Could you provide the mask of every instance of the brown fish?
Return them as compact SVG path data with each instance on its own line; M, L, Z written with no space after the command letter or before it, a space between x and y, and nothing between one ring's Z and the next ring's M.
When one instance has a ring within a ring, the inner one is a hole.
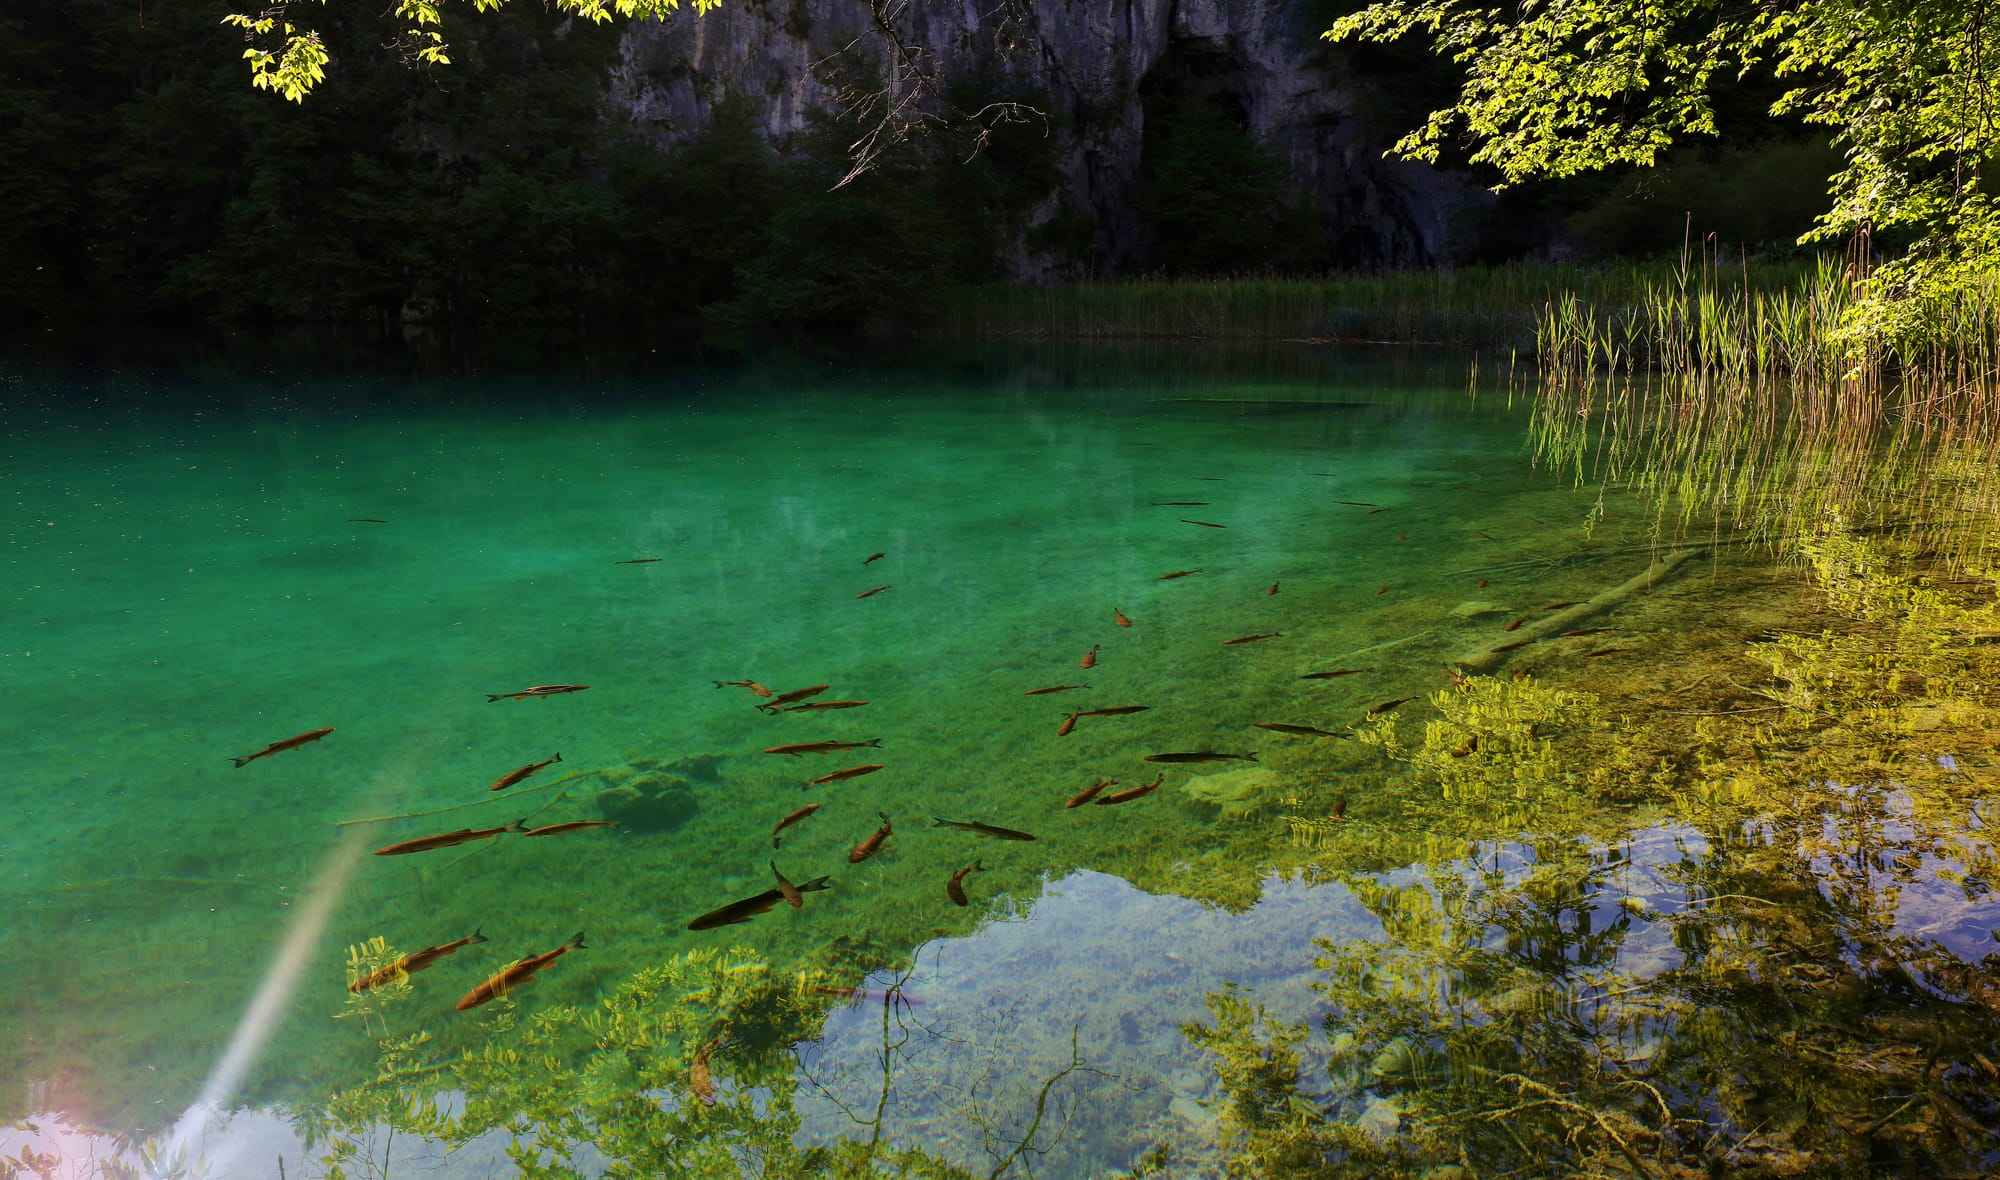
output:
M1309 673L1299 677L1303 679L1331 679L1364 673L1368 669L1336 669Z
M508 773L491 785L490 790L497 791L505 789L522 781L531 775L555 763L563 761L559 753L549 759L527 765Z
M1497 540L1489 534L1483 531L1474 529L1467 531L1474 535L1490 541Z
M856 599L864 599L881 593L893 587L889 583L881 586L875 587L862 592L856 595Z
M374 855L382 856L411 854L491 838L503 833L526 831L524 821L517 820L513 824L477 830L465 829L449 833L418 838L397 843L375 850Z
M1204 572L1201 568L1192 569L1172 572L1165 574L1159 576L1156 580L1169 580L1181 578Z
M1027 696L1042 695L1089 688L1091 686L1079 684L1075 685L1058 685L1028 690L1022 695Z
M1118 608L1114 607L1114 621L1118 626L1128 628L1132 626L1131 620L1121 612Z
M870 774L885 768L885 764L865 764L833 772L810 781L805 785L809 787L844 781Z
M544 698L555 695L587 690L589 685L541 685L512 693L498 694L486 694L489 703L504 699L524 699L530 697Z
M1018 841L1033 841L1037 839L1034 835L1021 831L988 824L978 821L949 821L933 816L933 826L949 827L995 838Z
M1606 647L1583 653L1584 658L1588 658L1628 652L1632 649L1620 647Z
M757 915L767 912L785 897L783 891L773 888L751 897L744 898L709 912L691 921L686 929L698 931L747 922ZM830 888L829 877L823 876L806 882L798 883L795 887L801 894Z
M1383 507L1379 507L1371 510L1364 515L1373 515L1382 513L1387 511L1390 509Z
M228 756L238 769L255 760L300 747L323 738L334 731L334 727L326 727L305 732L274 743L251 755L239 757Z
M1114 778L1100 780L1085 788L1069 799L1064 805L1066 809L1073 809L1089 802L1107 787L1116 785L1118 780Z
M1158 788L1165 781L1163 773L1152 782L1113 793L1101 795L1095 799L1095 805L1114 805L1142 797Z
M364 523L387 524L386 520L375 518L346 518L348 522L359 523Z
M878 551L865 558L861 564L865 566L885 557L886 551Z
M1273 596L1277 594L1279 589L1279 583L1274 581L1265 592L1266 596Z
M712 1053L724 1041L724 1035L718 1034L700 1046L693 1055L689 1071L690 1090L703 1105L711 1107L717 1103L717 1091L714 1084L709 1063Z
M773 849L780 846L779 834L787 828L806 819L823 806L821 802L813 802L796 809L781 819L772 830Z
M1226 528L1227 526L1218 523L1195 520L1184 518L1177 518L1183 523L1187 523L1203 527L1218 529Z
M506 995L570 951L578 949L590 949L583 943L584 933L580 930L567 942L551 951L525 958L495 974L470 992L457 1003L456 1010L463 1011L481 1005L499 996Z
M1302 736L1325 737L1340 737L1344 735L1308 726L1280 723L1260 723L1253 723L1253 726L1270 731Z
M1580 604L1576 601L1572 600L1565 600L1545 605L1541 609L1544 611L1550 611L1560 609Z
M448 943L429 947L403 956L393 963L380 968L350 984L348 990L355 993L401 978L431 965L438 960L466 946L488 941L477 928L474 934Z
M1411 697L1397 699L1374 706L1367 710L1367 715L1376 715L1390 711L1417 698Z
M1375 592L1375 596L1381 596L1386 594L1392 587L1388 585L1384 585Z
M982 862L976 860L973 865L960 869L952 874L946 885L946 896L955 904L961 907L968 906L968 899L962 884L963 879L972 872L984 871Z
M868 747L879 748L881 744L881 738L858 742L823 741L787 744L764 749L763 753L795 756L810 753L829 753L838 751Z
M656 557L646 557L648 558L629 559L621 560L613 564L644 564L657 563L663 559Z
M1497 646L1489 649L1491 653L1496 654L1519 649L1535 642L1533 638L1515 641Z
M776 880L778 889L784 900L794 909L801 909L804 903L803 896L799 889L786 879L776 867L774 862L770 862L770 868Z
M1329 820L1340 821L1344 820L1349 800L1344 796L1335 801L1328 814Z
M1094 709L1080 712L1075 716L1082 717L1115 716L1128 715L1150 710L1150 706L1120 706Z
M1100 645L1093 645L1080 660L1079 665L1082 669L1090 669L1094 667L1097 661L1097 654L1100 649Z
M1524 624L1527 620L1524 616L1514 620L1502 627L1503 632L1512 632Z
M1477 583L1475 588L1480 589L1486 588L1489 583L1489 579L1482 579Z
M891 822L886 813L878 812L882 819L882 826L874 833L850 851L848 858L850 863L859 863L875 855L880 849L885 841L892 833Z
M1144 760L1157 763L1198 763L1237 760L1254 762L1258 761L1255 753L1243 754L1221 753L1210 751L1197 751L1156 754L1144 756Z
M552 835L604 826L618 826L616 821L570 821L528 830L523 833L524 836L531 837Z
M1080 713L1073 712L1066 715L1065 719L1061 724L1056 732L1056 736L1061 737L1066 736L1073 731Z
M742 687L762 698L767 698L771 696L771 690L757 682L748 680L739 681L714 681L716 688L731 687Z
M831 685L821 684L780 694L757 706L762 711L774 711L779 707L812 697L827 690Z
M1609 627L1594 627L1589 628L1565 631L1560 633L1558 637L1574 637L1610 633L1616 629Z
M1209 506L1209 502L1181 501L1169 501L1165 502L1151 502L1151 506Z
M1463 758L1475 752L1478 747L1478 734L1473 734L1468 736L1464 742L1450 752L1450 756L1454 758Z
M1220 641L1225 646L1247 644L1281 636L1282 633L1263 633L1237 637Z
M781 711L802 711L835 710L866 706L870 702L858 700L838 700L836 701L810 702L787 706Z
M1379 506L1371 502L1362 502L1341 500L1334 502L1341 505L1368 507L1373 508Z

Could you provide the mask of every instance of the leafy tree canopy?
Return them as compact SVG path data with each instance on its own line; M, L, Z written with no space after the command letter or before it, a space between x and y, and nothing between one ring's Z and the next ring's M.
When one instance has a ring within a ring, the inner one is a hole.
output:
M1910 249L1877 271L1847 327L1865 338L1935 336L1948 329L1966 293L1988 287L2000 273L2000 213L1984 171L2000 147L1995 88L2000 81L2000 46L1988 45L1990 6L1982 0L1765 0L1551 0L1497 8L1481 0L1381 0L1335 21L1326 38L1386 42L1417 34L1465 71L1458 100L1399 141L1393 153L1435 162L1441 149L1468 142L1472 160L1498 168L1504 186L1532 177L1563 177L1620 164L1649 165L1680 136L1716 133L1716 83L1766 70L1786 86L1770 113L1828 127L1845 163L1829 178L1829 203L1803 241L1836 240L1862 231L1907 240Z

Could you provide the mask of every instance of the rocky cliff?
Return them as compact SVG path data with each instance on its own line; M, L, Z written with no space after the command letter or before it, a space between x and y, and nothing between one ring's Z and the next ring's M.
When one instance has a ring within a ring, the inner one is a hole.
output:
M1289 0L918 0L894 11L906 43L925 48L946 80L978 79L1024 98L1049 115L1063 180L1030 220L1046 220L1065 208L1085 212L1094 222L1098 256L1118 265L1144 256L1135 198L1148 113L1165 97L1194 95L1229 109L1267 151L1283 160L1299 190L1313 197L1323 220L1329 266L1423 265L1442 256L1448 207L1480 195L1464 178L1380 157L1389 129L1365 127L1319 33L1324 21ZM824 63L834 54L881 63L889 44L872 26L866 0L726 0L720 9L700 18L688 11L664 23L634 23L625 35L609 98L615 110L668 141L699 132L719 99L736 94L757 102L766 133L776 141L805 127L811 114L835 109L841 96ZM1011 267L1019 279L1049 278L1057 262L1023 247L1015 249Z

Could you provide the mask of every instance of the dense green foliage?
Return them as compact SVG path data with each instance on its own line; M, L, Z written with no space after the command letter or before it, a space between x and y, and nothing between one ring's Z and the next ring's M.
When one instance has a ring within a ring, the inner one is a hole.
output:
M1384 0L1334 22L1329 38L1391 41L1416 33L1465 70L1460 95L1396 145L1406 157L1434 160L1463 137L1475 144L1470 159L1496 168L1505 181L1569 176L1622 164L1653 165L1680 138L1718 132L1717 95L1734 76L1767 72L1783 84L1769 111L1831 129L1845 162L1830 178L1830 200L1809 237L1834 240L1862 231L1908 234L1911 248L1876 274L1873 288L1852 306L1848 328L1866 337L1937 335L1944 310L2000 273L2000 212L1983 182L1984 167L2000 149L1993 88L2000 65L1987 43L1986 6L1974 0L1886 6L1861 0L1807 0L1791 5L1739 6L1713 0L1685 3L1561 0L1508 14L1472 0Z

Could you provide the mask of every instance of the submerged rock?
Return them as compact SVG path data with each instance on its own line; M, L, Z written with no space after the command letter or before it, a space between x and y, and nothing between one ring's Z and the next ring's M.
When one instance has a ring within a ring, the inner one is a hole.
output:
M1188 800L1214 808L1222 815L1234 817L1249 814L1268 805L1275 805L1279 800L1277 788L1282 778L1275 771L1258 765L1222 773L1197 776L1182 785L1181 790Z
M595 794L595 803L604 817L619 823L628 830L644 832L668 832L682 827L699 812L699 803L694 789L683 777L655 770L605 776L615 784Z
M1448 612L1451 618L1476 618L1507 613L1507 608L1495 603L1483 601L1467 601L1459 604Z

